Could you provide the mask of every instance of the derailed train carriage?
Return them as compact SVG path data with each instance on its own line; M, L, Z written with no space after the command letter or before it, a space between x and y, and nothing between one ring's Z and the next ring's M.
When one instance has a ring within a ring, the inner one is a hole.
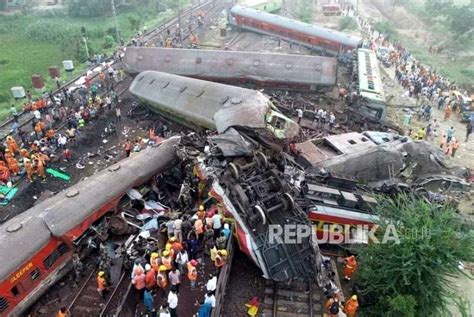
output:
M282 141L289 142L299 135L299 125L279 112L269 99L259 91L252 90L195 79L154 71L144 71L137 76L130 86L129 91L147 105L154 111L169 117L193 128L217 130L220 134L232 127L239 127L255 131L265 137Z
M18 316L41 296L46 290L67 273L73 252L78 250L91 239L96 238L102 227L104 216L116 213L120 200L128 189L141 185L148 181L155 175L163 171L177 161L175 147L179 142L179 138L173 138L164 142L160 147L147 149L102 171L33 207L8 221L0 226L0 316Z
M313 91L326 88L332 88L337 82L337 62L335 58L305 55L298 55L237 51L155 48L129 47L125 54L124 63L126 71L135 74L143 71L152 70L178 75L219 82L240 85L293 90Z
M336 31L315 25L268 13L238 5L231 8L229 16L229 23L238 28L266 35L274 36L298 45L301 45L312 50L317 50L334 56L339 55L362 46L363 40L359 37Z

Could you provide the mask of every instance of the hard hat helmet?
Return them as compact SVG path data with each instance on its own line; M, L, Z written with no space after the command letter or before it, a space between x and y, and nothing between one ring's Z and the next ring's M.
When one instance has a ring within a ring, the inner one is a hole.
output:
M199 211L204 211L205 209L203 205L200 205L199 207Z
M148 271L151 269L151 265L150 264L146 264L145 266L145 270Z
M141 267L140 266L136 266L134 272L135 270L135 274L139 274L143 273L143 271Z
M177 241L176 237L171 237L170 240L170 242L174 242Z
M221 255L225 256L229 255L228 254L227 250L221 250L219 251L218 251Z
M197 266L198 264L198 262L197 261L193 259L193 260L190 261L190 264L193 266Z
M352 295L351 299L353 300L357 300L358 299L357 295Z
M160 273L162 271L166 271L167 269L168 268L164 265L160 265L159 268Z
M164 252L163 250L163 256L165 256L165 257L169 255L169 251L165 250Z
M99 277L101 277L105 275L105 272L101 271L99 271L98 274Z
M154 252L152 253L151 254L151 258L157 258L158 257L158 253Z

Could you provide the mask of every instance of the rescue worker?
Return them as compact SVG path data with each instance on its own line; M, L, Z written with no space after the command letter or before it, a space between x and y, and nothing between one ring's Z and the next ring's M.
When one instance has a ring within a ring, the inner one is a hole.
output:
M16 175L18 175L20 171L19 165L17 160L13 157L10 157L7 162L9 170L10 170L11 174Z
M210 257L212 262L215 262L218 252L218 250L214 244L210 250Z
M357 265L356 257L353 255L350 256L345 258L344 261L345 265L343 275L344 273L344 279L348 281L350 280L352 276L356 269Z
M216 256L214 263L216 270L216 274L219 274L220 271L223 266L225 265L227 257L227 251L225 250L219 250Z
M61 307L57 314L56 313L56 317L69 317L71 316L69 310L65 307Z
M126 154L126 157L129 157L130 155L131 149L132 151L132 145L130 141L128 140L130 139L126 139L126 141L124 145L124 149Z
M20 151L20 155L23 159L31 157L30 156L29 151L23 148Z
M157 273L157 278L156 282L158 286L158 287L162 289L164 293L168 284L168 282L166 274L167 269L166 266L162 265L160 265L158 275Z
M452 140L451 151L451 157L455 157L455 154L458 149L459 149L460 145L460 141L456 139L454 139Z
M198 239L200 240L204 231L204 227L203 222L202 220L198 218L195 222L194 225L195 231Z
M183 248L182 244L180 242L177 237L171 237L170 240L171 250L173 251L174 257L172 258L176 258L176 256Z
M34 130L37 138L39 139L40 134L42 136L44 135L44 131L45 125L40 119L35 125Z
M136 268L135 266L135 275L132 279L132 283L135 287L135 288L138 292L140 300L141 299L142 299L146 284L146 276L143 271L141 267L137 266Z
M258 297L255 296L247 303L245 305L248 309L247 308L247 313L249 317L253 317L257 316L259 309L259 308L261 304Z
M5 162L0 160L0 180L6 183L9 180L10 176L10 171L6 165Z
M164 250L163 253L163 255L161 259L161 263L166 267L166 270L170 270L172 267L172 258L170 254L170 251L166 250Z
M155 271L156 273L157 271L158 273L160 264L159 259L159 254L155 252L152 252L150 256L150 264Z
M199 208L197 215L198 219L204 220L206 216L206 214L205 207L202 205L200 205Z
M190 282L191 289L193 289L196 287L196 283L198 275L196 267L198 263L197 261L193 259L187 263L187 271L188 271L187 275Z
M337 295L335 296L330 298L326 301L325 305L325 309L328 317L338 317L339 314L341 309L341 304L339 299Z
M421 127L418 131L416 137L417 140L424 140L426 135L426 132L424 127Z
M15 140L12 136L8 136L6 141L7 143L7 147L12 154L13 155L15 155L16 152L19 152L18 146Z
M149 264L146 264L145 266L146 276L145 281L146 289L150 291L154 289L156 286L156 272L154 268Z
M355 317L356 315L357 310L359 306L357 298L357 295L352 295L350 299L346 301L345 305L344 306L344 310L347 315L347 317Z
M30 160L28 158L24 158L23 162L27 175L29 181L32 182L33 182L34 176L34 167Z
M165 41L165 48L173 48L173 39L172 41L171 37L167 37Z
M98 272L97 283L98 287L97 288L98 291L103 300L105 300L108 291L107 288L107 284L105 278L105 273L104 271L100 271Z
M47 130L45 134L45 137L49 139L55 138L54 137L56 132L55 129L50 128L50 129Z

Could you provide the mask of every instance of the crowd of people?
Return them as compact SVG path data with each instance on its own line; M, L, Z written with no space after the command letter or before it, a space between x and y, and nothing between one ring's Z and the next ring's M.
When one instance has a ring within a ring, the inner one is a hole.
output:
M143 303L146 310L145 316L173 317L178 316L177 311L180 295L183 291L181 284L193 291L200 288L198 284L202 285L206 293L195 309L195 316L202 317L209 317L212 310L216 304L215 294L219 275L222 268L226 265L228 254L227 248L228 242L231 237L231 225L224 220L223 212L216 204L208 206L200 205L197 211L192 215L177 216L171 213L166 221L162 222L159 230L165 242L164 247L151 250L146 256L136 259L132 268L131 281L136 291L138 297ZM110 276L106 269L101 268L97 275L97 288L100 295L105 300L109 290L108 276ZM213 267L209 273L205 276L204 267L210 263Z
M46 177L46 168L48 164L59 160L70 161L74 157L70 146L75 144L75 139L89 122L93 120L106 111L110 111L112 107L120 102L116 87L117 83L123 80L125 73L123 68L116 70L109 66L99 73L97 83L92 83L91 76L86 76L84 84L80 86L76 93L64 87L55 94L51 92L43 94L40 98L34 99L30 91L26 93L27 100L24 105L23 110L31 115L31 133L27 126L20 127L19 120L19 114L16 108L12 105L10 111L13 118L11 125L10 135L6 137L6 142L0 146L0 181L6 184L12 184L25 174L31 183L37 176L44 181ZM106 92L103 96L99 95L99 89ZM115 116L120 120L120 109ZM77 168L84 168L79 161ZM60 130L63 126L65 130Z

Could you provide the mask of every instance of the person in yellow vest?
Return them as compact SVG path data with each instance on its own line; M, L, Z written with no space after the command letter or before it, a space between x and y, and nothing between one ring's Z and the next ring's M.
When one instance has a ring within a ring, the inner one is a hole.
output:
M258 297L255 296L247 303L244 305L248 308L247 311L248 316L253 317L257 316L260 305L261 304L258 298Z
M213 246L210 250L210 257L212 262L214 263L216 259L218 252L218 251L215 245L213 245Z
M103 300L105 300L107 293L107 284L105 278L105 272L103 271L99 271L98 274L97 279L97 283L98 287L97 289L99 293Z
M168 284L168 282L166 274L167 270L168 270L166 266L162 265L159 267L159 271L157 275L157 285L164 291L165 291Z
M168 250L164 250L162 254L163 254L162 259L161 257L161 262L166 268L166 270L170 270L172 267L172 259Z

